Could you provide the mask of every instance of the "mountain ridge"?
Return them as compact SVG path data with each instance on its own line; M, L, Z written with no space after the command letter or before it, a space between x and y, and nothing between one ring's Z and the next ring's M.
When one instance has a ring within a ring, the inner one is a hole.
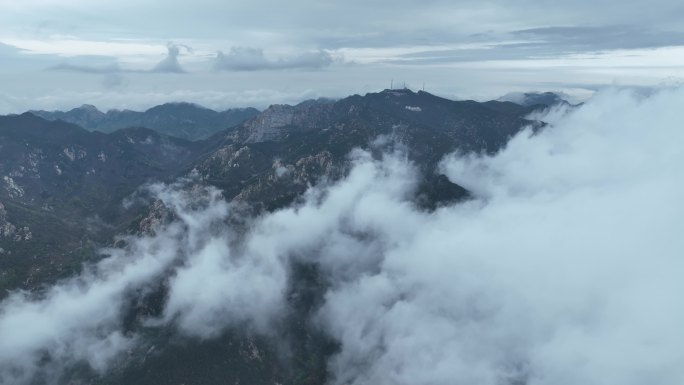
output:
M113 132L118 129L130 127L146 127L164 134L190 140L198 140L203 139L217 132L238 124L257 115L259 111L253 108L235 108L222 111L216 111L194 103L182 102L172 102L155 106L143 111L123 110L113 109L103 112L93 105L87 104L65 111L55 111L33 110L27 111L48 120L61 120L78 125L90 131L97 131L107 133Z

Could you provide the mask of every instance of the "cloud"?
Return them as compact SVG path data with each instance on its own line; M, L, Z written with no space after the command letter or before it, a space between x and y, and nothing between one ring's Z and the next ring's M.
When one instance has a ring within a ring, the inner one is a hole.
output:
M78 277L55 286L40 300L18 292L0 304L0 377L13 384L58 366L82 360L103 371L121 352L144 341L143 335L122 333L121 321L124 299L162 281L168 283L168 297L160 316L143 320L148 327L171 327L190 337L211 338L230 328L269 335L287 313L286 291L292 277L287 273L292 262L314 263L329 284L313 321L341 344L338 353L329 361L330 384L447 384L460 383L497 384L680 384L684 376L684 337L680 331L684 316L680 304L684 217L684 191L682 109L684 90L679 88L646 93L621 90L605 91L570 113L546 115L549 125L539 132L523 131L494 156L456 155L445 158L440 169L474 194L472 200L425 213L412 202L420 172L401 154L386 154L380 160L361 150L350 154L351 172L340 182L312 187L298 204L257 218L246 218L239 207L224 202L217 190L184 184L151 187L151 191L174 215L175 220L152 235L130 240L126 248L107 250L110 256Z
M59 71L65 71L81 73L92 74L117 74L122 72L121 67L117 63L113 63L106 65L98 66L78 64L66 63L61 63L54 66L48 68L48 70Z
M6 58L10 58L14 57L20 53L22 52L22 50L14 46L6 44L0 43L0 57Z
M393 55L382 58L384 62L405 65L423 65L489 61L558 59L573 54L594 54L598 52L606 56L617 50L631 50L634 56L644 54L638 49L650 49L679 46L684 45L684 32L676 31L663 31L650 26L624 25L606 25L604 26L557 26L530 28L520 30L491 32L473 35L469 39L471 44L436 46L426 46L411 52L404 53L398 52Z
M358 55L344 57L356 66L333 66L323 75L295 83L333 97L358 92L360 88L383 89L387 78L401 78L416 84L440 84L438 92L468 98L494 97L512 89L546 88L551 82L566 88L578 84L597 86L613 83L627 85L652 85L669 76L681 76L681 55L678 51L670 55L653 49L683 45L682 4L672 0L653 1L646 13L640 4L626 4L611 0L599 2L583 0L563 3L521 0L513 7L501 0L488 2L432 0L428 2L349 1L342 4L315 4L306 0L292 1L285 10L272 0L244 3L203 0L198 3L168 5L160 1L139 2L102 0L95 5L82 1L55 0L51 1L28 1L5 6L0 14L0 23L6 31L3 43L15 45L31 53L4 63L0 72L9 74L1 80L5 90L23 98L31 92L23 85L42 69L57 62L39 63L39 53L59 56L56 60L79 55L115 55L124 68L151 69L160 62L159 47L172 36L181 36L196 47L196 53L167 61L157 69L177 73L180 69L193 73L186 81L211 89L226 79L217 74L206 74L200 64L222 48L227 61L215 60L217 68L244 72L275 67L324 68L330 59L318 51L319 58L307 58L304 63L278 64L277 52L295 52L303 47L314 47L336 58L343 52L356 51ZM54 73L51 78L33 84L43 92L93 85L90 79L73 80ZM261 47L264 54L242 53L248 57L235 57L227 46ZM260 75L244 81L254 88L270 87L276 81ZM150 88L164 87L163 80L148 80ZM622 52L619 60L610 60L615 49L640 52ZM248 77L250 73L242 73L227 81L232 83ZM265 15L262 9L277 9L277 13ZM569 54L585 54L593 57L565 57ZM549 59L561 59L561 63L548 63ZM138 12L129 12L127 6L134 7ZM53 15L49 21L39 15ZM486 48L458 48L478 45ZM280 90L293 89L289 83ZM351 88L349 78L357 83Z
M186 73L180 64L178 58L181 54L180 52L182 48L189 52L193 52L191 47L181 44L169 43L167 46L167 53L166 57L156 64L153 68L146 70L126 68L122 68L116 60L111 57L99 57L79 56L69 62L65 62L49 67L48 70L55 71L62 71L89 74L103 74L107 75L127 73Z
M362 224L374 224L375 236L384 246L382 263L329 292L320 319L342 343L342 351L330 364L338 383L450 384L456 382L489 384L512 383L544 384L611 383L639 384L644 382L679 383L684 373L676 364L684 355L676 325L684 320L684 314L677 307L678 278L684 264L678 254L684 244L677 234L684 225L681 206L675 198L684 191L683 175L677 166L684 157L677 144L683 134L676 127L681 115L673 107L684 99L684 90L665 90L647 97L627 91L606 92L568 115L556 115L550 127L534 136L529 130L515 137L504 151L492 157L449 157L442 166L452 180L471 190L478 199L465 204L444 208L430 216L392 202L391 189L378 202L391 202L382 216L366 210L371 204L347 211Z
M28 50L22 49L16 46L7 44L0 42L0 59L4 63L0 69L0 74L9 74L14 75L18 71L37 71L43 69L59 58L51 55L31 55Z
M201 253L202 246L196 240L205 234L226 207L217 202L210 210L194 213L203 220L199 222L179 222L160 230L154 237L128 238L129 244L125 248L103 250L106 257L98 265L86 267L85 272L78 277L54 286L38 299L21 292L13 294L0 305L0 335L3 342L0 352L0 383L25 383L42 377L56 381L63 370L76 363L84 362L100 373L123 352L135 345L135 337L124 334L122 317L126 309L125 305L133 292L143 291L156 281L170 264L190 254ZM159 189L154 192L165 198L170 205L178 196ZM177 205L177 214L183 218L185 208ZM206 199L216 199L216 195L207 195Z
M536 45L552 49L555 52L583 52L595 50L622 49L649 48L684 45L684 33L680 31L664 31L648 26L624 25L607 25L605 26L558 26L531 28L511 32L515 36L536 41Z
M183 48L191 52L192 50L188 46L179 44L169 43L167 47L168 52L166 57L155 66L150 72L165 73L184 73L185 71L181 66L177 58L180 56L180 49Z
M119 88L125 86L127 82L125 78L121 74L115 73L106 74L102 82L102 84L105 88L110 89Z
M307 52L293 57L271 60L265 57L263 50L254 48L244 47L233 47L227 55L219 51L214 61L214 68L218 70L247 71L272 70L289 69L318 69L329 66L333 61L329 53L323 51Z

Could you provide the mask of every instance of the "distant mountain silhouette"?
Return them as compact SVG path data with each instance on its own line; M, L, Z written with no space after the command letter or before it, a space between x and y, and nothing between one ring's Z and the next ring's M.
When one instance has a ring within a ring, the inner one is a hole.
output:
M559 104L571 104L562 95L551 92L547 92L539 93L531 92L529 93L510 93L498 99L500 101L507 101L526 106L542 105L547 106L551 106Z
M94 106L86 104L68 111L47 111L37 110L29 112L48 120L61 120L78 125L90 131L99 131L107 133L123 128L132 127L145 127L167 135L189 140L199 140L238 124L257 115L259 111L253 108L247 108L231 109L219 112L191 103L169 103L153 107L143 112L127 110L110 110L105 113L99 110Z

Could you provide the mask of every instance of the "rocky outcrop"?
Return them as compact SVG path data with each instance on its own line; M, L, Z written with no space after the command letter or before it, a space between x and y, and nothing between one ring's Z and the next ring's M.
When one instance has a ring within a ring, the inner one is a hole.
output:
M17 226L9 221L7 212L4 205L0 202L0 237L10 241L17 242L28 241L33 238L33 234L28 226ZM6 252L3 249L2 253ZM11 253L11 250L8 251Z
M272 105L256 117L246 122L236 134L235 139L240 142L253 143L258 142L279 140L288 133L297 132L305 132L324 128L329 122L330 114L332 111L332 104L328 103L304 103L297 106L283 105Z

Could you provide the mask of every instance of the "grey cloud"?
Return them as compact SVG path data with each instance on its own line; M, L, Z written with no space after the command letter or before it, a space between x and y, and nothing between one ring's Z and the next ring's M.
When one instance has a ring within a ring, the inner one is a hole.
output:
M318 69L329 66L333 61L329 53L323 51L307 52L293 57L271 60L265 57L263 50L254 48L244 47L234 47L226 54L220 51L218 52L214 62L214 68L218 70L249 71L291 69Z
M515 60L546 58L555 58L563 55L607 50L624 49L654 48L680 45L684 44L684 33L660 31L654 28L625 25L585 27L567 26L547 27L513 31L509 33L489 33L473 36L473 40L484 45L480 48L450 49L444 50L428 50L407 54L403 54L387 60L388 63L410 65L440 64L470 61ZM514 43L504 43L511 40Z
M183 48L189 51L192 51L188 46L171 43L170 42L167 46L168 53L166 57L155 66L150 72L167 73L184 73L185 71L180 64L178 58L180 54L180 49Z
M124 72L121 68L117 63L113 63L108 65L101 66L95 65L75 64L69 63L61 63L48 68L48 70L57 71L65 71L81 73L92 74L112 74Z
M18 54L23 51L18 48L13 46L1 43L0 44L0 57L9 57L14 56Z
M102 81L102 85L106 88L112 89L121 87L126 85L127 83L126 79L120 74L116 73L112 73L110 74L106 74Z
M657 47L680 45L684 44L684 32L662 31L656 27L632 25L612 25L591 27L575 26L557 26L520 30L512 32L514 36L533 39L542 39L541 46L549 47L556 51L579 51L613 49L627 49Z
M184 73L186 72L182 67L179 61L179 57L182 49L192 52L192 48L181 44L169 43L167 46L167 55L150 70L140 70L121 67L114 57L93 57L83 56L74 58L69 62L65 62L49 67L48 70L57 71L64 71L88 74L110 74L133 73Z
M82 64L64 62L47 68L48 71L67 72L81 74L104 75L101 82L102 86L108 89L115 89L124 86L127 82L124 74L126 73L135 72L128 70L122 69L117 62L112 62L105 64L90 64L87 62Z
M387 60L386 63L409 65L442 64L473 61L512 60L528 59L538 57L549 57L560 54L557 52L550 52L547 46L536 43L515 43L502 45L493 44L488 47L480 49L474 49L470 48L462 49L436 50L429 50L407 54L403 54Z
M44 69L48 65L59 59L56 55L42 55L30 54L29 51L21 49L11 45L0 43L0 60L2 60L2 65L0 68L0 73L6 73L13 74L15 71L38 70Z

